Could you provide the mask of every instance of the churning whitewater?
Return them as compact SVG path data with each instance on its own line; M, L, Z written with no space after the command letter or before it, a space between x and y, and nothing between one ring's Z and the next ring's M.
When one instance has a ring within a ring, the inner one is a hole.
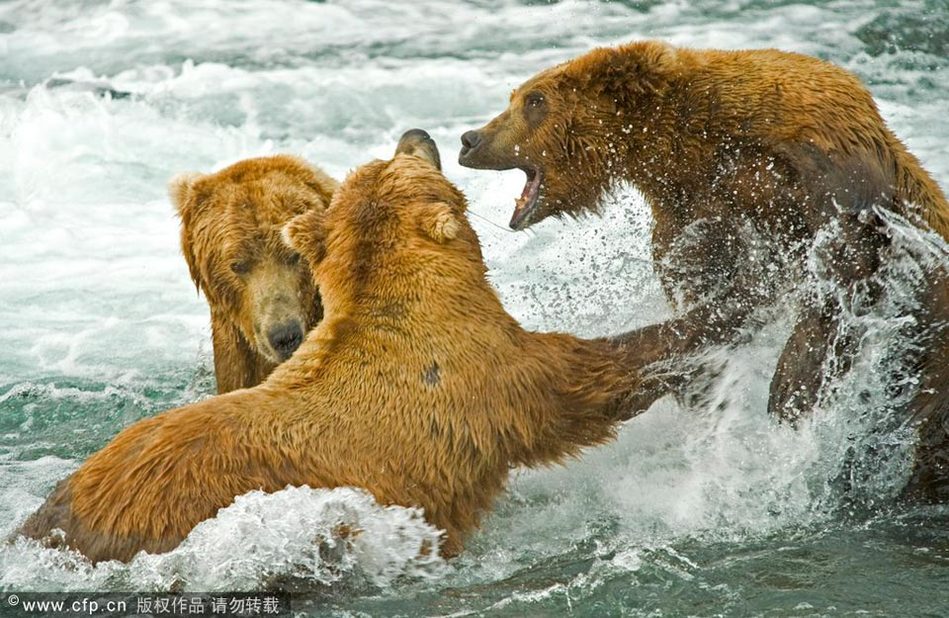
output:
M405 128L424 127L441 147L446 176L467 194L493 282L509 312L529 328L599 337L667 319L672 314L652 269L649 210L633 188L618 185L604 199L603 216L571 221L548 220L518 234L506 227L525 175L468 170L455 164L460 135L504 109L511 89L539 70L597 46L653 37L690 47L748 48L775 47L819 56L855 72L870 87L887 122L945 190L949 184L949 8L937 0L891 3L857 0L792 4L739 0L536 3L501 0L333 3L262 0L184 2L17 0L0 5L0 380L0 535L6 537L41 504L56 483L137 419L214 394L208 306L196 293L178 246L178 222L165 190L175 172L217 170L242 158L282 152L301 155L337 178L373 158L388 158ZM737 346L709 350L699 361L716 369L714 385L694 407L667 398L624 425L616 441L560 468L513 471L508 492L456 560L418 553L440 535L413 509L381 506L360 490L292 488L269 495L253 491L196 528L181 546L166 554L98 564L21 539L0 547L0 590L253 590L281 585L304 591L310 613L432 615L563 613L590 615L943 613L949 576L949 509L898 505L894 500L911 472L914 434L911 425L891 414L895 359L914 345L900 317L915 302L914 283L927 268L949 266L949 247L938 237L888 216L896 256L878 277L885 294L872 307L857 303L841 327L860 336L860 354L850 371L823 391L819 410L796 430L776 423L766 414L770 379L794 318L783 306L761 312L766 327ZM811 248L811 291L836 293L820 276L819 245ZM362 531L353 539L339 537L340 521Z

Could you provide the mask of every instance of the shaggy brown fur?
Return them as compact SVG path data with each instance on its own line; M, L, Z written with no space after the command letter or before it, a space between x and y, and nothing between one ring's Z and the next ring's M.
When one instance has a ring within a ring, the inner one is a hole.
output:
M870 94L854 75L819 59L773 50L739 51L689 50L649 40L591 52L538 74L513 92L508 109L479 130L465 133L459 162L472 168L524 169L529 178L510 225L520 230L549 216L575 215L595 210L602 194L617 180L629 180L643 193L654 215L653 255L662 283L683 317L629 334L642 353L641 364L665 363L702 345L731 339L757 307L774 302L788 280L799 277L803 254L820 230L836 224L836 236L824 249L827 274L845 288L857 289L876 271L890 243L873 208L884 207L949 239L949 205L939 187L884 123ZM770 410L790 422L812 409L824 376L821 369L831 347L846 360L854 342L833 341L841 308L833 302L802 307L800 321L789 340L772 383ZM683 383L689 376L669 372L640 391L642 406ZM949 416L949 381L936 382L936 404L912 404ZM923 382L943 374L935 344L921 363ZM940 287L948 286L945 269L930 274L928 302L945 303ZM919 336L940 342L947 326L939 319L924 324ZM748 230L775 241L769 257L748 241ZM928 437L949 448L949 430L936 423L938 435ZM946 316L949 306L937 304L922 313Z
M194 283L207 297L211 310L215 371L219 393L257 385L302 342L304 334L320 320L322 314L317 291L304 264L299 263L299 256L280 241L279 231L292 217L314 208L325 208L337 186L337 182L298 157L279 155L242 161L213 174L186 173L176 176L170 183L169 192L181 218L181 246Z
M488 281L476 234L467 222L465 197L434 167L432 158L400 154L391 160L371 162L352 173L338 190L328 210L314 209L290 222L285 236L309 263L322 292L325 317L290 360L279 366L262 385L163 413L130 426L59 485L43 507L22 526L23 535L49 539L54 528L65 530L64 542L94 560L129 559L138 551L161 552L175 547L195 525L249 490L277 491L291 484L318 487L356 486L368 489L381 503L421 506L429 522L444 530L443 553L453 555L505 485L510 466L551 464L611 438L636 380L622 366L628 353L612 343L524 331L505 311ZM398 150L426 155L434 144Z

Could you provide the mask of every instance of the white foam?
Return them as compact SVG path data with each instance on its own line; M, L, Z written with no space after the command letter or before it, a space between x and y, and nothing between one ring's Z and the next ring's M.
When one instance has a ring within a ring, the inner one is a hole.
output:
M600 218L545 222L521 234L505 229L524 175L462 169L456 162L459 135L504 109L509 91L534 72L594 46L653 36L693 47L777 47L821 55L856 71L871 84L885 118L944 186L949 178L949 124L944 122L947 64L926 70L904 53L868 56L853 30L885 9L844 2L813 6L733 0L707 3L479 2L361 0L347 3L181 0L137 3L15 0L0 8L0 180L0 423L0 511L10 522L22 520L78 462L63 456L17 461L58 448L49 442L62 409L80 410L105 438L148 408L155 385L178 385L181 372L209 371L207 304L196 294L178 247L178 222L165 194L167 179L181 170L212 171L241 158L276 152L300 153L338 178L372 157L389 156L401 132L416 125L429 130L441 148L446 174L467 193L493 280L510 312L531 328L599 336L659 320L670 314L650 265L649 215L636 192L623 190ZM742 347L708 355L724 367L708 409L685 410L669 399L625 425L617 441L561 468L517 472L508 494L450 569L416 555L433 533L411 511L383 509L352 490L298 490L246 497L197 529L182 548L163 556L141 556L131 566L99 565L22 542L0 549L0 587L28 589L128 589L134 585L234 587L264 585L270 578L303 573L305 582L387 586L402 574L423 579L440 573L447 584L493 582L527 565L582 548L586 555L604 556L602 568L636 570L652 549L687 539L745 538L822 521L842 500L836 479L845 469L850 436L876 447L861 390L880 388L882 350L897 326L885 307L853 323L869 331L864 354L825 409L797 431L775 425L765 414L768 380L790 323L779 323ZM858 498L891 492L906 474L905 454L884 444L885 459L863 458L854 491ZM322 556L307 531L330 538L338 517L354 517L368 531ZM175 403L211 394L207 385L171 396ZM73 443L80 428L63 422L61 443ZM688 564L663 554L675 572L689 572ZM41 85L52 77L77 87ZM54 427L31 440L38 425Z
M94 566L77 553L43 548L38 543L20 538L11 545L0 547L0 588L22 590L87 590L91 587L108 589L213 591L252 590L278 587L308 590L330 585L366 589L384 589L397 580L405 583L438 577L446 565L437 552L440 532L426 523L419 509L380 506L365 491L349 488L326 490L305 487L291 487L269 495L257 490L241 496L214 517L199 524L175 550L162 554L140 553L127 564L111 561Z

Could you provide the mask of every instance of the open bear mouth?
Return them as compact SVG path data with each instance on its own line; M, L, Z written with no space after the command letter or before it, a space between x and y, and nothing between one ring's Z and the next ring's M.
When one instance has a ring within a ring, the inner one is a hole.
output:
M531 222L532 216L535 212L538 205L543 177L543 173L539 168L533 167L521 167L527 177L525 186L520 197L515 200L515 209L509 225L513 230L521 230L526 228Z

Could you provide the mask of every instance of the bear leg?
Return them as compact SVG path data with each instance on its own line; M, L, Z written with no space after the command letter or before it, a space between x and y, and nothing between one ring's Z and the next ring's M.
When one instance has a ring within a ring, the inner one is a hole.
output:
M845 333L839 332L838 308L824 304L805 308L786 344L780 356L771 382L768 406L769 414L781 421L795 425L800 418L810 413L818 402L823 388L850 368L856 342Z
M915 462L913 473L904 491L904 497L939 503L949 502L949 273L945 269L933 276L924 299L924 304L928 309L923 317L925 330L921 342L924 353L919 363L921 379L917 392L909 404L907 412L911 419L919 422Z

